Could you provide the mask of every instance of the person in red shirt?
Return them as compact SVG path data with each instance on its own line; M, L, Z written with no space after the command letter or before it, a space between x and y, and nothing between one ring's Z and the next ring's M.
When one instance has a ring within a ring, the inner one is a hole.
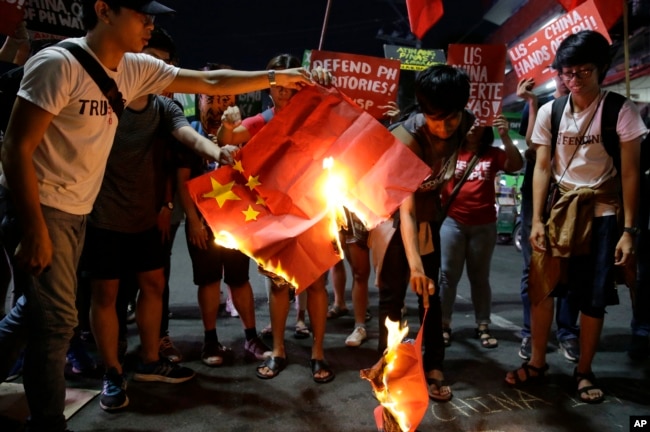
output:
M442 201L448 208L447 216L443 222L440 230L441 248L441 266L440 289L442 311L443 337L445 344L449 344L451 332L450 328L457 287L466 262L477 326L476 334L484 348L494 348L499 344L489 331L491 308L491 289L489 281L490 264L497 237L496 223L497 215L495 204L495 177L499 171L514 172L523 168L523 157L508 135L508 122L502 114L495 119L494 124L504 144L504 149L493 147L494 135L492 127L474 125L467 134L466 139L458 154L455 175L445 186L442 191ZM463 176L468 166L471 171L461 186L455 198L450 198L453 189ZM473 157L477 158L473 164Z

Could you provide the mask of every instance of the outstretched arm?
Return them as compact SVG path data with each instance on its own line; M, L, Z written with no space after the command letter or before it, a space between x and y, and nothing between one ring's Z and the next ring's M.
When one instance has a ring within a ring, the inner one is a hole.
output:
M271 84L268 71L243 71L224 69L205 71L198 71L186 69L181 69L170 85L163 91L174 93L196 93L213 95L218 94L241 94L269 88ZM275 71L276 85L294 89L299 89L307 85L313 85L310 72L303 68L294 68Z

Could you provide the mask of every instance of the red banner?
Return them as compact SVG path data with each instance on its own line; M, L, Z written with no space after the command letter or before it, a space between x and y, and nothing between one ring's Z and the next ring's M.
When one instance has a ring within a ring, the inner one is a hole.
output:
M406 0L408 15L411 31L418 39L422 39L426 33L444 14L443 4L443 0Z
M282 276L300 291L312 283L340 259L333 245L336 236L329 230L332 198L350 208L371 228L387 219L401 203L430 173L429 167L373 118L334 88L327 89L313 85L297 93L291 100L288 107L280 112L238 153L234 167L223 167L187 182L190 193L218 240L229 241L268 270ZM342 180L341 187L335 192L326 193L324 187L332 176ZM333 163L331 171L323 169L323 161L330 158Z
M589 0L573 10L553 21L531 36L507 51L516 74L519 79L526 77L534 78L536 83L540 84L552 79L554 72L550 67L554 59L555 53L561 42L570 35L583 30L593 30L601 33L611 42L607 29L594 4L593 0Z
M594 0L594 3L607 29L609 29L616 23L623 13L623 2L628 0ZM565 10L570 11L574 9L581 4L585 2L585 0L557 0L563 6Z
M475 115L480 125L492 125L494 120L501 112L503 96L503 85L505 73L506 45L483 45L449 44L447 64L462 68L468 73L471 83L470 97L467 106Z
M379 108L391 102L396 102L398 91L400 68L400 62L396 60L367 56L325 51L311 50L310 67L321 67L330 71L334 78L334 85L375 118L381 120L384 116L385 109Z

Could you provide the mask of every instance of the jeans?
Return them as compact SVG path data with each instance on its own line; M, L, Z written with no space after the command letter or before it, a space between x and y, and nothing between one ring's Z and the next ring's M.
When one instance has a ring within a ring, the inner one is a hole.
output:
M523 266L520 289L523 311L523 327L521 331L521 338L531 337L530 328L530 303L528 295L528 284L529 268L532 252L532 247L529 240L532 224L532 192L525 192L522 187L521 211L520 215L521 219L522 247ZM579 308L576 297L570 294L565 296L556 298L556 307L555 314L557 331L556 332L556 337L558 341L563 341L577 338L579 333L577 323L579 312ZM529 182L532 182L532 169L534 169L534 164L527 164L525 176L530 176ZM532 166L529 174L529 165Z
M63 431L67 428L64 416L66 382L64 376L64 370L69 342L77 323L77 311L75 306L76 288L76 271L85 235L86 216L69 214L50 207L41 206L46 225L53 245L53 255L50 269L37 277L33 277L33 284L7 316L0 323L0 352L14 352L21 341L15 336L19 333L26 337L26 346L23 373L24 377L23 383L31 415L28 425L29 431Z
M387 317L394 321L401 321L401 313L409 281L409 267L404 248L400 231L398 227L389 244L385 255L381 273L379 291L379 335L378 350L382 354L387 344L387 330L384 324ZM418 309L420 322L423 327L423 344L424 348L423 363L425 372L433 370L443 370L443 363L445 351L442 335L440 295L436 288L434 295L429 297L429 309L424 321L424 309L422 296L418 296ZM423 262L426 275L437 283L440 265L440 252L439 227L432 223L431 227L436 252L421 257Z
M491 311L491 288L489 280L491 260L496 243L497 234L496 229L496 222L482 225L464 225L459 223L451 217L447 217L440 228L441 254L441 270L439 286L442 306L442 321L443 327L449 327L452 319L452 314L456 296L458 283L462 275L464 264L467 263L467 275L470 282L472 303L474 308L476 324L489 324Z

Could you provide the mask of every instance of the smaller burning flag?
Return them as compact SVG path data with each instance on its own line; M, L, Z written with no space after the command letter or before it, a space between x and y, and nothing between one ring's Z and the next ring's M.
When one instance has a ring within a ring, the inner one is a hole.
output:
M422 351L423 326L419 331L415 341L405 341L404 337L408 334L408 326L386 319L386 326L388 330L387 348L382 358L371 368L362 370L359 375L370 382L376 397L381 404L374 413L378 428L386 432L411 432L416 430L427 410L429 398L427 386L423 368Z

